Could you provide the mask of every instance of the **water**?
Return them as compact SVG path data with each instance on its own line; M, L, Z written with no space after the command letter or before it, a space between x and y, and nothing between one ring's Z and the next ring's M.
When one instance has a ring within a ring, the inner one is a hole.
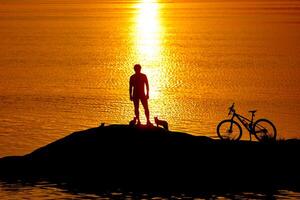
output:
M300 34L300 1L261 1L257 0L241 1L174 1L136 0L120 1L113 0L103 1L79 1L37 0L15 1L1 0L0 5L0 132L0 157L11 155L22 155L75 131L97 126L102 122L109 124L118 123L127 123L133 116L133 106L128 97L128 80L133 71L133 64L140 63L150 82L150 98L149 102L151 118L157 116L168 121L171 130L188 132L197 135L216 136L215 129L219 121L227 117L227 108L235 101L237 111L248 116L247 110L258 109L257 118L262 117L269 118L277 126L279 138L299 138L300 104ZM248 135L244 133L243 139L248 139Z
M106 191L95 193L91 192L87 192L71 189L73 190L68 189L63 183L59 185L43 181L35 183L24 183L20 181L13 183L8 183L0 182L0 199L11 200L18 199L22 196L22 199L41 199L45 200L56 199L113 199L155 199L159 200L170 199L195 199L199 200L204 199L222 199L226 200L233 199L300 199L300 193L291 191L283 190L276 191L270 192L246 192L230 193L230 192L222 194L220 193L212 194L214 193L193 194L177 193L150 193L124 192L120 190L112 191Z

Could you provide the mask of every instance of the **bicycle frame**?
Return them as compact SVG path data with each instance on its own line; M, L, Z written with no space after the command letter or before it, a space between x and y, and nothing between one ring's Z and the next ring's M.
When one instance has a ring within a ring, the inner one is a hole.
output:
M251 120L250 120L247 118L234 112L233 113L231 120L234 121L232 120L236 117L241 123L249 132L249 133L253 134L253 126L252 128L253 124L254 117L253 114Z
M266 138L270 137L276 138L276 129L272 122L267 119L262 118L255 121L254 120L256 110L248 111L252 114L251 116L251 120L239 114L237 114L234 108L234 102L229 109L228 117L229 116L231 115L230 119L225 120L221 121L217 127L217 132L218 136L222 139L224 139L222 135L221 133L220 135L220 127L225 123L226 123L230 122L230 126L229 129L227 129L225 134L231 134L233 131L233 126L234 124L238 125L240 132L238 136L238 141L242 135L242 128L240 124L241 123L245 128L248 132L250 137L250 142L251 140L251 136L254 135L259 141L264 140L264 136ZM270 132L271 136L268 135L269 131L269 127L272 132ZM237 120L233 119L237 117ZM267 129L265 125L267 125ZM237 122L239 121L240 123Z

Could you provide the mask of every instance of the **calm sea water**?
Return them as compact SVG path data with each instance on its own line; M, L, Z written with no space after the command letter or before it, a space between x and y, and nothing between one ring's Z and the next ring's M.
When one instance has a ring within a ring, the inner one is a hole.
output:
M0 6L0 156L22 155L75 131L97 126L102 122L109 124L120 123L127 123L134 115L132 102L129 101L128 92L129 77L133 72L133 64L140 63L150 82L150 106L151 118L157 116L168 121L171 130L188 132L197 135L216 136L215 129L219 121L227 117L227 109L234 101L238 112L247 116L250 109L258 109L257 118L262 117L269 118L277 126L279 138L299 138L300 102L300 1L259 0L209 1L193 0L189 1L121 0L94 1L68 0L1 0ZM39 187L35 187L31 189L39 193ZM248 134L244 133L243 139L248 139ZM5 190L1 190L0 194L8 194Z
M291 191L283 190L276 191L272 192L245 192L217 194L209 193L198 194L170 193L146 193L126 192L122 192L121 190L101 192L101 194L97 193L85 192L78 190L71 190L65 187L64 184L58 186L54 184L46 182L39 182L32 184L20 181L13 183L8 183L0 182L0 198L5 200L26 199L44 199L42 200L65 199L79 200L82 199L101 199L105 200L110 199L125 199L129 200L134 199L145 199L160 200L175 199L173 200L184 199L190 200L195 199L195 200L208 199L221 199L225 200L234 199L240 199L242 200L251 199L300 199L300 193Z

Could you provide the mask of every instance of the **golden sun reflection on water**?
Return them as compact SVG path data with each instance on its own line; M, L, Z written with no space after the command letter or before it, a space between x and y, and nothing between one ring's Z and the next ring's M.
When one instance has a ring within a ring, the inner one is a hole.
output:
M141 63L143 67L143 72L148 76L150 87L150 99L157 99L160 95L160 86L163 80L163 76L161 68L162 52L162 44L161 39L163 35L163 32L159 14L160 5L156 1L152 0L144 0L136 5L137 12L136 19L135 41L136 45L136 52L137 62Z
M159 17L159 7L158 3L147 0L145 0L138 4L137 7L138 11L136 19L137 24L136 29L136 39L137 49L139 57L143 62L147 61L151 61L159 59L161 42L160 38L161 36L161 27Z
M300 70L300 56L299 23L300 9L289 9L300 6L298 1L244 1L238 4L233 1L205 1L199 0L187 1L177 0L171 1L149 0L127 1L95 1L72 3L63 0L47 1L48 2L14 0L0 5L0 34L3 39L0 48L0 107L0 157L11 155L23 155L73 132L97 126L102 122L106 124L127 123L134 115L133 103L129 100L128 87L129 78L133 72L133 64L140 63L143 67L142 72L148 75L150 86L150 97L149 104L151 120L157 115L161 119L168 121L170 130L187 132L197 135L216 137L215 129L219 121L227 117L226 109L232 102L236 102L238 111L246 115L248 109L259 109L258 117L267 118L274 122L278 131L278 136L284 138L299 138L300 104L299 78ZM144 109L140 106L141 117L144 117Z

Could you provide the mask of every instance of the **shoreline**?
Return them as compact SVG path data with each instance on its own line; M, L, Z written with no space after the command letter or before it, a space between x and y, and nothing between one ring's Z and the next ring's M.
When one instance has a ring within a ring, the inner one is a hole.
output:
M161 128L133 127L126 125L109 125L76 132L23 156L8 156L0 159L0 180L13 179L44 179L59 182L67 182L80 188L85 187L97 189L114 188L123 188L129 190L201 192L205 191L236 190L254 189L263 190L283 189L287 188L300 191L300 165L297 160L300 147L300 140L294 139L264 143L245 141L228 141L216 140L203 136L194 136L186 133L167 131Z

